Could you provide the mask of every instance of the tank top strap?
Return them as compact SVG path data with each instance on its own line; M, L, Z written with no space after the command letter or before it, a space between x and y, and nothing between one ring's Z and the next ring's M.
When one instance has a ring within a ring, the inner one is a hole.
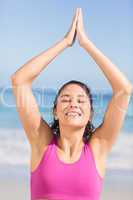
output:
M90 159L91 160L95 170L95 172L98 176L100 179L100 181L103 181L103 177L101 177L101 175L99 173L97 168L95 159L94 154L92 150L92 148L89 142L85 144L85 152L86 160L89 160L90 163Z
M93 162L94 161L93 154L92 150L91 149L90 143L89 142L85 142L84 147L84 151L85 159L88 161L90 158Z

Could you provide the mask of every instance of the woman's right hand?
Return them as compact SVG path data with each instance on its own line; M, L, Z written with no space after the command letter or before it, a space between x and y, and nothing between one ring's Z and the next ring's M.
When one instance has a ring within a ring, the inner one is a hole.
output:
M76 38L76 27L78 18L79 8L77 8L76 11L75 16L73 18L72 24L69 30L65 36L64 38L65 38L67 45L67 46L71 47L74 43Z
M88 38L84 28L83 19L82 10L80 7L79 11L77 25L77 30L76 28L77 32L77 36L79 43L81 47L84 47L84 45L88 40Z

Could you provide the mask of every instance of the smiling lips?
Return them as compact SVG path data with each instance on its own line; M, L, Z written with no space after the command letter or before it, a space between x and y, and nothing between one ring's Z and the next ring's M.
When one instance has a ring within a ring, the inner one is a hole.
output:
M64 115L71 116L78 116L76 115L81 116L81 113L74 111L70 111L68 112Z

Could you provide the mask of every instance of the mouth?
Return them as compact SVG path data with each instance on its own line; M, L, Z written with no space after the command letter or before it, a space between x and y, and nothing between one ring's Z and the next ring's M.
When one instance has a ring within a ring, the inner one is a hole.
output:
M72 111L70 112L65 113L66 116L73 116L73 117L77 116L81 116L81 113Z

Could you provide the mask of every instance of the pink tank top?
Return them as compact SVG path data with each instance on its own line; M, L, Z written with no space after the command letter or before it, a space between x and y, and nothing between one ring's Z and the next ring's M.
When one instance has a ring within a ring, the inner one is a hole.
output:
M79 160L73 163L66 163L59 159L58 155L56 150L57 142L56 136L54 136L51 142L45 152L38 166L31 174L30 180L31 186L31 200L87 200L99 200L102 189L103 182L103 178L99 174L96 167L95 162L91 148L89 144L85 142Z

